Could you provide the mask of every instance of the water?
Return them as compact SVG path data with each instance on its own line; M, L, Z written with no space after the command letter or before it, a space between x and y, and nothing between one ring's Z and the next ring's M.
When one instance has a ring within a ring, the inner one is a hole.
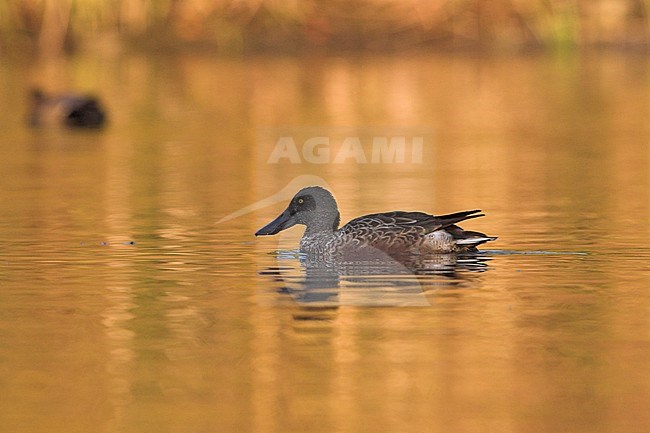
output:
M201 56L90 58L36 64L2 63L0 139L0 430L8 432L397 432L642 432L650 429L650 380L649 207L650 69L644 56L606 54L569 57L480 58L453 56L220 60ZM328 266L305 262L296 251L299 227L275 237L255 238L253 233L283 210L287 199L276 194L314 180L325 182L337 197L344 222L363 213L397 209L444 213L480 207L488 215L464 225L500 237L476 258L431 258L409 267L399 263L345 263ZM422 162L386 163L267 163L278 135L294 135L298 141L315 131L335 137L380 134L393 128L424 135ZM28 130L23 124L27 88L36 82L52 89L98 89L109 108L110 124L104 131Z

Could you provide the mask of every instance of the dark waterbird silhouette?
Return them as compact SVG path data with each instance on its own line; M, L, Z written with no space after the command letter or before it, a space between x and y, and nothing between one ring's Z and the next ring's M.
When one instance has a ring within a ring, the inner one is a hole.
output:
M322 187L312 186L301 190L294 196L289 205L277 218L256 232L256 236L276 234L297 224L305 225L306 229L300 243L300 251L310 254L345 256L372 255L376 253L389 256L416 254L439 253L476 253L478 245L498 239L480 232L464 230L456 224L466 220L484 216L480 210L472 210L437 216L421 212L398 211L371 214L355 218L339 229L340 216L337 204L332 194Z
M83 95L71 94L53 94L49 95L37 88L31 90L30 97L30 108L28 121L30 126L35 127L39 127L45 125L49 120L71 128L100 128L106 123L106 114L104 109L99 101L96 97Z

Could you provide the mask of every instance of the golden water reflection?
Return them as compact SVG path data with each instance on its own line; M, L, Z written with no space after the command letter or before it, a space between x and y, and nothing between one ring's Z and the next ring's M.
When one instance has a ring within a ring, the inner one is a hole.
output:
M612 55L565 57L476 58L465 56L273 59L218 59L195 56L162 57L127 56L116 60L81 58L49 65L3 64L0 177L0 422L7 431L198 432L202 431L275 432L438 431L443 432L542 431L609 432L648 430L650 397L648 261L648 123L650 91L645 57ZM394 209L449 212L480 207L488 214L467 226L499 236L484 272L457 271L458 275L359 275L348 268L338 272L333 287L346 302L309 304L295 294L309 269L295 257L279 257L271 252L297 245L300 228L277 238L255 239L252 234L284 208L285 200L217 225L221 218L275 194L303 175L326 182L336 195L344 221L364 213ZM426 132L422 163L386 164L268 162L279 133L300 135L310 128L333 136L391 130ZM100 133L80 133L58 129L26 130L21 115L26 89L36 81L51 89L97 89L110 109L110 126ZM375 289L399 298L398 283L421 291L404 293L425 301L416 307L369 308L358 299ZM280 267L289 271L283 276L265 272Z

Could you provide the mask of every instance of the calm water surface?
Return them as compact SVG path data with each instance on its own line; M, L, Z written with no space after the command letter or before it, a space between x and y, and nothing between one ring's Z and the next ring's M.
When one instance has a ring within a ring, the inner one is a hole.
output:
M79 59L32 64L2 62L0 134L0 431L7 432L644 432L650 430L650 278L649 221L650 59L609 54L600 56L498 58L444 57L220 60L206 57ZM253 233L285 208L287 193L316 180L330 186L338 199L344 221L365 213L396 209L443 213L481 207L488 216L464 225L499 237L481 256L469 258L434 257L414 264L378 263L324 265L304 262L295 251L301 230L297 227L278 237L254 238ZM320 134L365 136L392 130L426 132L421 163L291 163L288 159L267 163L278 137ZM24 128L25 93L35 82L51 89L97 89L110 109L110 125L102 132L73 132L52 127L36 131ZM230 219L220 220L271 196L268 205Z

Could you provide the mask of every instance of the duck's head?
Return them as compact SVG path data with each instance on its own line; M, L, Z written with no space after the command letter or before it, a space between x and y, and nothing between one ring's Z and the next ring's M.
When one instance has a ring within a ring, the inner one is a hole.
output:
M42 111L48 100L47 96L45 94L40 88L34 88L30 91L29 98L30 99L29 104L30 108L29 109L28 121L29 125L33 127L39 127L42 123Z
M47 98L43 90L39 88L35 87L30 90L30 98L33 103L40 104L44 103L47 99Z
M336 202L331 193L322 187L314 186L310 186L302 189L294 196L289 205L279 216L255 233L256 236L267 235L274 235L297 224L301 224L306 226L306 234L310 234L324 232L332 232L337 229L340 221L340 216Z

